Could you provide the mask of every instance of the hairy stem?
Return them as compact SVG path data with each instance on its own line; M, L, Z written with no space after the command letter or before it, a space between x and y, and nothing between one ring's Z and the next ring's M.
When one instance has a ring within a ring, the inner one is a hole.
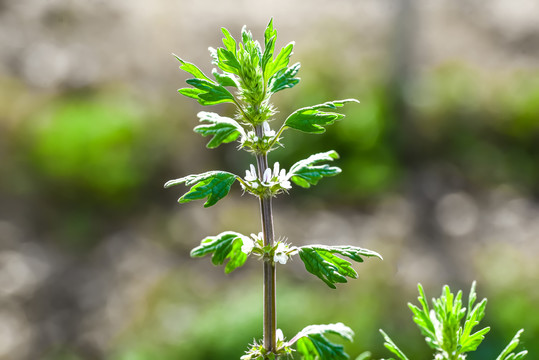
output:
M263 341L264 347L267 353L274 353L276 350L276 270L273 261L265 259L263 263L263 296L264 300L263 329ZM272 197L260 197L260 205L262 225L264 240L264 246L268 245L273 246L274 242L274 233L272 207ZM267 154L256 154L259 179L261 179L265 171L268 167ZM255 127L255 133L260 138L264 136L264 131L261 125Z

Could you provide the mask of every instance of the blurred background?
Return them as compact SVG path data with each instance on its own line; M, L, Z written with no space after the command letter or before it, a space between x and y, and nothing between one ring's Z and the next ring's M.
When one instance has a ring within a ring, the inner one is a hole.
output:
M343 173L308 190L297 188L275 200L275 233L293 243L352 244L381 252L385 261L370 259L357 267L360 278L332 290L306 272L299 260L278 269L278 325L289 338L309 323L346 322L356 333L355 342L345 346L352 358L369 349L377 358L390 356L377 329L384 328L411 358L430 358L428 348L411 319L406 302L416 302L418 281L424 285L429 297L438 296L444 283L467 294L473 279L478 281L478 296L490 299L484 324L493 327L483 345L470 359L494 359L517 330L525 327L523 341L534 359L539 352L539 264L539 3L534 0L342 0L254 1L2 0L0 12L0 359L13 360L167 360L238 359L253 339L261 337L261 264L255 261L227 276L207 259L189 259L189 252L203 237L230 230L248 233L259 231L258 202L235 186L229 197L207 210L198 202L179 206L176 201L186 188L162 189L166 180L217 168L242 174L254 160L231 144L212 150L205 149L207 140L192 132L201 106L175 92L187 79L171 52L211 72L208 46L219 47L223 25L238 39L244 23L260 41L269 18L274 17L279 48L293 39L296 43L292 62L302 62L300 85L273 96L279 111L274 127L296 108L336 99L356 97L362 104L345 106L346 119L329 128L321 137L287 131L283 148L271 156L287 166L312 153L337 149ZM216 106L207 110L232 115L231 106Z

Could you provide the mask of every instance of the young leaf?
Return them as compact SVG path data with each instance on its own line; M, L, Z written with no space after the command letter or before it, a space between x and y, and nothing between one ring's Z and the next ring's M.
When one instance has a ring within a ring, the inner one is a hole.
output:
M285 69L284 68L280 70L271 77L268 84L269 92L272 94L287 88L291 88L299 83L300 79L294 77L298 72L300 67L300 63L296 63L290 67Z
M264 78L267 79L271 78L275 73L282 69L288 67L289 59L292 53L294 42L291 42L281 49L281 50L274 60L268 59L264 69Z
M194 131L204 136L214 136L207 145L208 148L215 148L223 143L228 143L233 141L240 137L245 138L246 136L245 132L242 126L233 119L226 117L222 117L215 113L209 112L199 112L197 115L203 124L199 125L194 128Z
M337 324L317 325L312 325L308 326L299 332L288 344L289 346L296 342L296 348L304 360L332 359L333 360L345 360L350 358L344 351L344 347L341 345L335 344L329 341L325 336L327 334L333 334L352 342L354 334L350 328L341 323L335 323Z
M269 43L271 39L275 39L277 34L277 32L274 28L273 23L273 18L271 18L265 30L264 36L265 42L265 48L268 48L268 43ZM273 47L271 50L272 54L273 52Z
M465 322L459 342L461 346L461 353L475 351L480 344L483 340L485 334L489 332L490 328L488 327L482 329L478 331L473 334L471 334L472 329L477 325L484 316L486 307L487 299L483 299L480 303L475 306L472 311L468 313L467 318Z
M409 360L406 356L397 346L392 340L384 331L380 329L379 331L383 336L385 341L384 346L390 351L394 354L397 355L398 358L402 360Z
M421 284L418 284L418 289L420 296L417 298L422 306L422 309L420 309L416 306L410 303L408 305L414 315L413 320L418 326L426 341L429 346L433 349L437 349L439 345L438 346L436 335L436 330L430 316L430 312L427 299L423 288Z
M220 85L224 87L228 86L237 88L238 86L237 81L234 75L229 73L220 73L215 69L213 69L212 73L219 84Z
M189 79L185 81L194 87L197 91L193 92L193 88L184 88L177 90L183 95L196 99L202 105L213 105L228 102L234 103L234 96L223 86L218 84L211 80L201 79L195 78L197 79Z
M496 359L497 360L516 360L524 358L527 354L526 350L520 352L516 354L512 352L519 344L520 340L520 336L524 330L525 329L520 329L502 352Z
M374 256L382 258L379 254L373 251L357 247L349 246L335 246L313 245L299 247L299 254L301 259L304 263L306 270L318 277L323 281L331 288L336 289L335 283L347 283L346 277L357 278L357 273L352 267L350 262L339 257L334 254L339 254L357 262L363 262L362 256L370 257Z
M312 185L316 185L321 178L336 175L340 173L341 169L337 167L325 164L321 165L315 165L323 161L331 161L338 158L338 154L332 150L327 152L312 155L308 158L295 163L289 170L288 177L296 184L305 188L308 188Z
M190 190L177 200L181 203L186 203L195 200L203 199L207 197L207 200L203 207L209 207L213 205L228 194L232 185L236 181L237 176L231 173L222 171L210 171L202 174L190 175L177 179L168 181L165 185L166 188L179 184L184 183L188 186L193 185Z
M173 56L182 64L179 68L189 73L195 77L195 78L209 80L207 81L211 81L197 66L191 63L185 61L178 57L177 55L173 54Z
M191 251L191 257L202 257L208 254L212 254L212 263L215 265L222 265L227 258L229 260L225 267L225 272L229 273L244 264L248 255L241 251L241 249L245 236L236 232L228 231L217 235L218 236L209 236L202 240L200 245Z
M235 40L227 29L223 27L221 30L225 37L222 41L225 46L225 48L233 54L235 55L237 46L236 40Z
M241 69L241 66L236 56L236 51L231 51L227 49L221 48L217 48L217 65L221 70L238 75Z
M332 101L309 107L302 108L292 113L285 121L285 126L304 132L315 134L320 134L325 132L325 128L323 126L331 125L337 120L343 118L343 114L333 112L321 111L318 109L336 109L337 107L341 107L346 103L351 102L355 102L359 103L359 101L355 99L344 99L346 100Z

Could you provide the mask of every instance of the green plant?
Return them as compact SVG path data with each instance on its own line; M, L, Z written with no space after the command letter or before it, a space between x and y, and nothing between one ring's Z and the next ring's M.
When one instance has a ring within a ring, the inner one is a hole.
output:
M311 245L296 247L282 239L276 240L273 222L272 198L291 189L292 183L305 188L315 185L324 177L337 175L342 170L326 163L339 158L334 150L315 154L294 164L289 170L281 169L277 162L270 168L267 155L281 144L281 137L286 129L292 129L312 134L321 134L325 132L325 127L344 117L341 113L332 112L347 103L359 102L354 99L339 100L302 108L295 111L287 117L277 131L271 130L270 123L277 112L269 100L274 93L296 86L300 79L296 77L300 67L299 63L288 66L294 43L290 43L275 54L276 31L271 20L264 33L264 49L244 27L241 34L241 41L237 42L227 30L222 28L224 48L209 49L214 63L221 71L213 70L214 79L210 79L195 65L176 57L181 64L180 68L195 77L186 81L192 87L180 89L179 93L197 100L202 106L228 103L236 107L236 118L224 117L212 112L198 112L201 124L193 129L199 134L212 137L206 147L215 148L224 143L239 141L239 148L254 154L256 166L251 164L244 177L225 171L213 171L187 176L166 182L165 187L182 184L190 186L189 191L179 198L179 202L183 203L206 198L205 207L214 205L228 194L233 184L239 182L243 190L259 198L262 226L262 232L248 236L232 231L227 231L204 239L190 254L194 257L210 256L214 265L225 264L225 272L229 273L244 264L249 256L259 257L263 263L264 312L263 317L263 341L252 345L242 359L275 359L291 356L294 350L304 359L347 359L348 355L344 351L342 345L332 343L325 335L334 334L346 340L352 340L353 331L341 323L307 326L287 342L276 326L276 263L285 264L291 256L298 255L308 271L318 277L333 289L337 283L347 283L347 277L356 278L357 274L350 262L343 257L359 262L363 262L363 257L381 257L377 252L353 246L337 246Z
M432 299L433 309L429 308L426 296L421 284L418 285L419 293L418 299L421 304L421 308L409 303L410 308L414 315L413 320L418 326L427 343L435 351L434 360L466 360L467 353L475 351L484 339L485 334L489 332L489 326L472 333L473 329L481 321L485 314L487 298L476 304L475 282L473 282L468 299L468 307L462 307L462 292L460 291L455 296L446 284L439 299ZM520 329L496 360L514 360L523 359L527 353L526 349L517 353L513 352L519 344L521 334L524 329ZM380 330L385 340L384 346L402 360L409 360L406 356L383 330Z

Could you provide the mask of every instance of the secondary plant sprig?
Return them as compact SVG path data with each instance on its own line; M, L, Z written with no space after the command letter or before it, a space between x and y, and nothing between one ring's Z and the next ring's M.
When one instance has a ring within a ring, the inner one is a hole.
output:
M236 180L244 191L257 197L259 201L262 227L260 234L248 236L231 231L205 238L190 254L194 257L210 255L213 265L225 264L225 272L229 273L244 264L249 256L257 256L263 260L264 317L262 342L253 344L242 359L277 359L291 354L294 348L304 360L329 359L344 360L348 358L342 346L327 340L325 334L335 334L346 340L351 340L354 332L343 324L313 325L306 327L288 342L276 326L276 263L286 264L289 258L297 254L303 262L307 270L335 289L335 284L347 282L347 278L356 278L357 274L348 259L361 263L364 257L381 257L378 253L358 247L345 245L341 246L310 245L298 247L279 241L275 241L272 200L279 194L288 192L293 184L306 188L317 184L322 178L337 175L342 170L327 163L338 159L338 154L332 150L315 154L294 164L288 170L280 167L279 163L269 164L268 154L278 146L285 131L291 129L313 134L323 134L327 126L345 116L334 111L348 103L358 103L355 99L331 101L298 109L288 116L275 131L270 128L276 111L270 100L275 93L294 87L300 80L297 76L301 64L289 65L294 43L289 43L276 53L275 45L277 33L271 19L264 33L263 47L244 26L241 32L241 41L237 41L228 30L223 28L223 47L209 49L216 69L212 70L213 79L204 74L197 66L176 56L181 68L194 77L185 81L192 86L178 90L181 94L194 99L204 106L228 103L236 108L236 116L232 118L204 111L198 113L200 124L193 129L201 135L211 137L206 147L215 148L222 144L237 141L240 149L253 153L256 163L250 164L243 177L229 172L213 170L168 181L165 188L182 183L191 188L179 198L180 203L206 199L204 207L213 206L228 194Z

